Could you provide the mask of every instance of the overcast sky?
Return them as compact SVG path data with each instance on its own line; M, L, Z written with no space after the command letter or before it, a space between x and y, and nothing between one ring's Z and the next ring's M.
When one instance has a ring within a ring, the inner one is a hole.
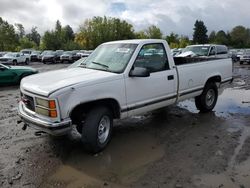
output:
M10 23L20 23L24 25L25 29L29 31L32 26L37 26L39 33L49 29L53 29L57 18L61 21L62 25L68 24L76 31L86 18L91 18L94 16L107 16L118 17L132 23L136 31L144 29L153 24L160 28L164 35L168 34L172 31L181 35L185 35L192 36L193 26L196 19L203 20L209 31L214 30L231 30L234 26L241 25L246 27L250 27L250 0L226 0L222 1L214 0L155 0L157 1L151 0L0 0L0 17L6 20Z

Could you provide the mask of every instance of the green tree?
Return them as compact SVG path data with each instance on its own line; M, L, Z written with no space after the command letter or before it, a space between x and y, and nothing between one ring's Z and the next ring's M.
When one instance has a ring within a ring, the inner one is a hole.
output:
M41 36L37 31L37 27L32 27L31 31L32 32L26 35L26 36L28 39L36 44L36 46L39 46L40 44Z
M14 26L10 24L6 21L4 21L0 16L0 51L14 51L16 48L18 44L18 36L15 32Z
M104 42L115 40L131 39L135 37L134 33L133 26L125 21L121 20L117 18L108 18L105 16L103 17L95 17L91 19L86 20L83 25L80 26L80 32L76 34L76 38L75 41L80 45L84 46L84 48L89 49L93 49L97 47L100 44Z
M228 45L229 43L228 37L226 33L222 30L221 30L216 33L216 37L215 42L218 44Z
M214 31L212 31L209 36L209 43L215 43L216 41L216 32Z
M233 28L230 34L231 38L231 42L232 46L236 47L237 48L241 48L250 47L250 30L242 26L235 26L237 27Z
M184 48L189 45L190 45L191 42L190 41L188 37L186 36L181 36L179 40L179 48Z
M145 32L148 37L148 38L157 39L162 39L163 34L162 33L160 29L161 28L159 28L154 25L153 25L149 27L148 27Z
M23 25L19 23L15 23L15 27L17 28L19 39L23 38L25 35L25 30Z
M73 41L75 36L74 37L74 32L72 28L68 25L64 26L66 27L63 27L62 31L64 39L67 41Z
M144 32L146 31L140 31L135 33L135 38L140 39L148 39L148 37L146 33Z
M19 42L19 48L18 46L19 50L27 48L36 48L37 46L37 44L33 41L30 40L26 37L24 37L20 39Z
M195 24L194 25L193 41L194 44L203 44L208 43L207 29L203 21L196 20Z

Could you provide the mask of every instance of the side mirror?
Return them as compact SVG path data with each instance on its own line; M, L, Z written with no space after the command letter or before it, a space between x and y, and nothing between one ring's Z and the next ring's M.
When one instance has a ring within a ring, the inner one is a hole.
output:
M149 77L150 75L149 71L145 68L141 67L136 67L130 71L129 76L132 77Z

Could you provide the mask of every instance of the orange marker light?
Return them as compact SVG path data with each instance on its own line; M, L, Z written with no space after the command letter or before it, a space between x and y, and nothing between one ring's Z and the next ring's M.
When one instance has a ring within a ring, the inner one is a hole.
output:
M57 111L55 110L50 110L49 112L49 116L53 118L56 118L57 116Z
M55 109L56 107L56 105L55 100L50 100L49 103L49 108L51 109Z

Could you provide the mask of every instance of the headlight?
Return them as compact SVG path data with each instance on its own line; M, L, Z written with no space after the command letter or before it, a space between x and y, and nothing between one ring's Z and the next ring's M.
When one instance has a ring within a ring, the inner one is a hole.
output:
M57 117L56 102L55 100L49 100L38 98L36 98L36 113L46 116L50 117L55 118Z

